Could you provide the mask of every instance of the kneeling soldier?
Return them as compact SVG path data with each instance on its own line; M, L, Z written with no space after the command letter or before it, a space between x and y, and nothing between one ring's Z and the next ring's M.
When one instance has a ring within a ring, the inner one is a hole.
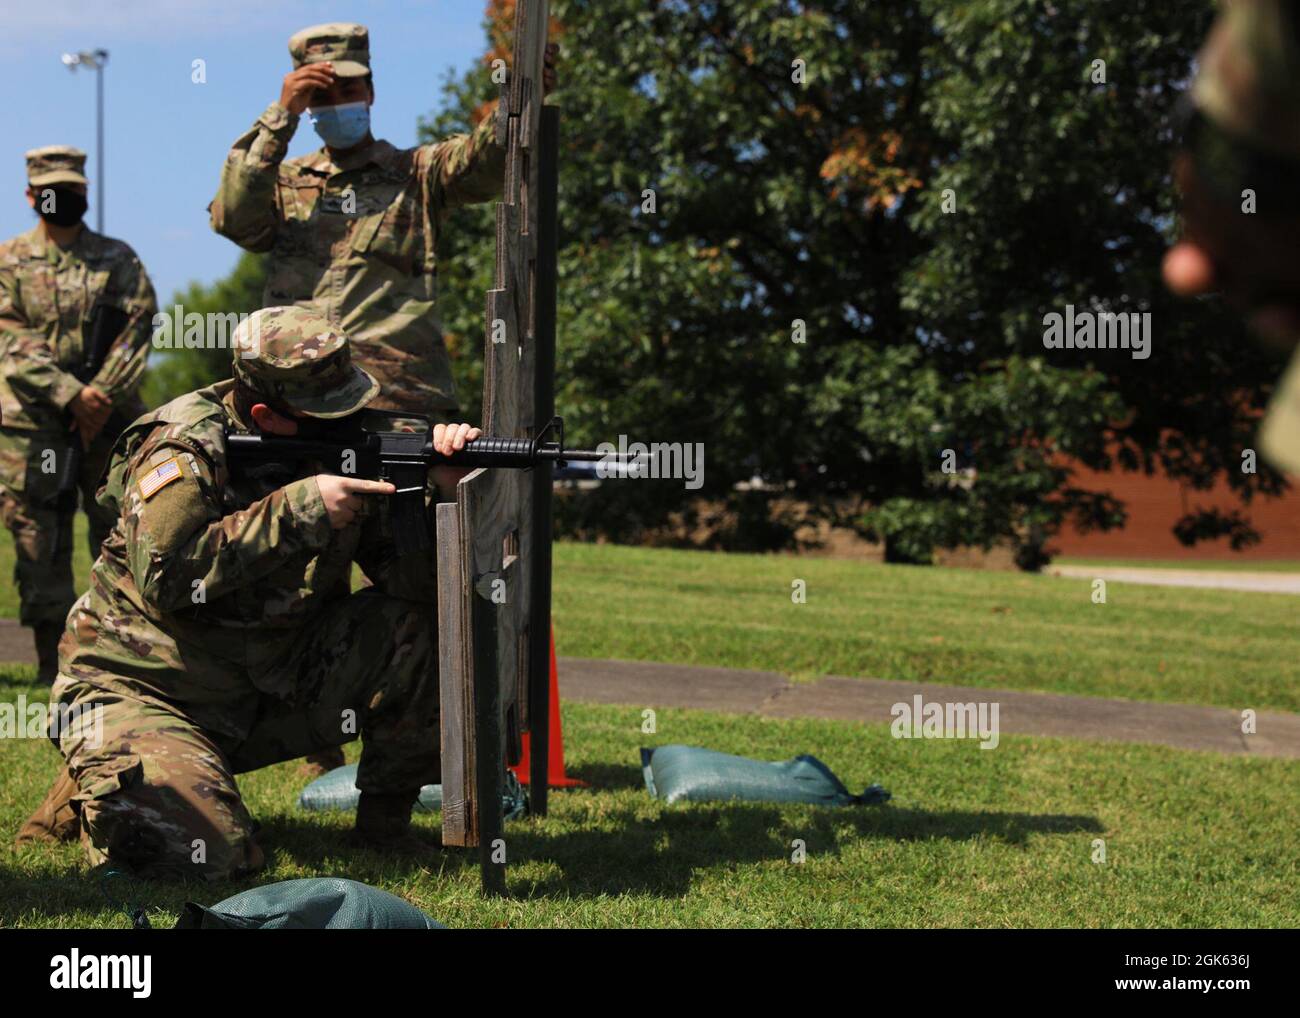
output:
M354 839L376 847L429 851L410 831L410 813L422 784L439 781L439 708L429 614L434 600L432 555L394 555L387 505L388 483L314 473L309 463L277 472L233 470L224 450L226 429L303 436L363 408L379 391L375 379L352 363L346 338L317 313L305 308L267 308L253 314L238 331L234 378L179 398L133 423L116 446L99 500L120 515L91 574L90 588L69 614L53 701L85 719L100 709L103 724L68 727L58 737L70 776L65 788L92 863L108 862L147 876L197 875L214 880L260 868L265 860L233 776L364 737L357 782L361 792ZM433 444L446 453L479 434L464 424L436 427ZM374 586L349 593L352 562L359 564ZM439 485L454 484L460 472L444 468Z

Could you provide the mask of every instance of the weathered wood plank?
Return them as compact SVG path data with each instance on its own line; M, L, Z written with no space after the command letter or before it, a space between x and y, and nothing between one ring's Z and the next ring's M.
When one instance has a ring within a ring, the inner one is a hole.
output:
M466 628L464 566L458 507L456 503L442 503L436 506L438 649L443 806L441 815L443 844L469 847L477 844L478 830L475 802L475 704Z
M475 592L471 594L474 666L477 704L476 714L477 796L479 804L481 888L484 894L503 896L506 891L506 860L504 856L504 822L502 804L504 761L502 756L501 701L495 681L498 659L496 623L501 617L494 609L490 600Z

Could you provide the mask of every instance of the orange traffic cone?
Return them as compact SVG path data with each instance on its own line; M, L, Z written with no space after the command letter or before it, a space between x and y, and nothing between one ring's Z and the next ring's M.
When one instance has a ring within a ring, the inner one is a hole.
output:
M552 626L550 644L549 743L548 760L548 787L587 787L587 782L565 776L562 728L561 724L556 657ZM521 740L522 752L520 765L510 768L522 785L530 784L530 733L524 733Z

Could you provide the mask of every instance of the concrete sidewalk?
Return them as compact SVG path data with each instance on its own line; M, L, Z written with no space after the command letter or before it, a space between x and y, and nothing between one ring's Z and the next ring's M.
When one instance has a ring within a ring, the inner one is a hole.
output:
M1224 570L1196 570L1138 567L1096 567L1064 565L1047 567L1046 574L1087 580L1102 579L1112 582L1288 594L1300 594L1300 574L1276 572L1255 572Z
M774 672L638 662L560 658L558 662L560 698L644 708L685 708L776 717L809 717L875 723L892 723L891 707L921 694L924 702L998 703L1000 733L1072 737L1108 741L1150 743L1230 754L1300 758L1300 714L1266 711L1257 713L1257 734L1243 735L1240 712L1231 709L1177 704L1167 704L902 681L831 676L808 682L794 682Z

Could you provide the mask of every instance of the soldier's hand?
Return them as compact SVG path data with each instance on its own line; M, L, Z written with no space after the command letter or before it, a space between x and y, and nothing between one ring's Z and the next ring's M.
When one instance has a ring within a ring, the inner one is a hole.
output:
M543 80L544 96L553 91L557 85L556 65L558 60L559 46L555 43L548 43L544 52Z
M465 423L447 425L443 423L435 424L432 436L433 448L444 455L449 455L464 448L467 442L477 438L482 434L481 429ZM457 483L472 470L468 468L446 465L438 465L432 469L432 478L442 501L451 501L455 499L455 488Z
M482 433L480 429L467 423L451 424L438 423L434 427L432 437L432 444L435 450L444 455L450 455L454 452L462 450L468 442L480 437Z
M332 63L324 62L302 66L284 76L279 104L292 114L301 114L310 104L311 97L318 89L323 90L328 89L335 79Z
M314 476L330 521L331 529L340 530L354 522L365 506L364 495L393 495L396 490L392 483L324 474Z
M103 428L112 414L113 406L108 396L94 386L87 385L69 402L68 409L73 417L73 427L81 436L84 445L88 446Z

